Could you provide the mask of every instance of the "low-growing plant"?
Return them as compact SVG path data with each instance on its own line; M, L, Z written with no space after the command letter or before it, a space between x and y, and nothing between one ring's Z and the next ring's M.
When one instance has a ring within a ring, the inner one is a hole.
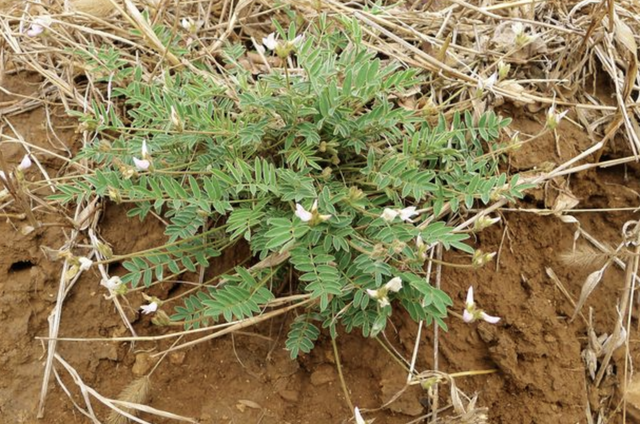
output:
M492 112L474 118L470 112L439 118L430 126L424 109L403 107L402 97L428 92L428 77L367 49L357 23L348 23L349 31L334 31L330 21L323 17L299 35L293 25L286 32L276 22L277 36L265 39L263 72L255 74L246 65L246 48L240 44L225 47L220 69L207 69L195 60L192 67L148 75L117 58L117 52L96 48L84 58L97 77L113 86L109 104L93 103L94 114L76 113L85 129L95 130L96 138L77 157L95 163L95 173L59 187L54 199L63 202L78 201L93 193L119 203L132 203L127 216L144 220L152 213L166 219L167 244L129 256L123 264L128 272L121 280L132 287L170 279L209 265L210 259L245 242L250 247L253 263L264 259L270 266L241 266L206 283L199 292L190 294L176 308L171 320L193 329L221 320L241 320L262 313L283 292L300 292L314 300L293 320L286 343L292 357L311 350L323 327L335 338L339 325L348 331L359 328L364 336L375 336L385 329L394 303L402 306L413 319L447 328L444 319L452 302L447 294L429 284L424 268L429 249L437 244L469 254L469 266L479 266L490 258L467 243L469 232L457 231L445 220L479 203L521 197L524 186L499 171L500 130L510 123ZM155 29L179 57L187 52L164 28Z

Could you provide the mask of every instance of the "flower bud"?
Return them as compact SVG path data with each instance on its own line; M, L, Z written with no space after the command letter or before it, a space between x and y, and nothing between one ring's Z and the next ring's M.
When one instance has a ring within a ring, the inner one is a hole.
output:
M176 131L181 132L183 132L184 128L184 125L174 106L172 104L170 113L170 117L172 124Z
M481 216L475 221L474 226L474 231L478 232L500 221L501 219L500 217L492 218L486 215L482 215L484 216Z
M118 204L122 203L122 199L119 190L116 189L112 187L108 187L108 196L114 203Z
M152 323L157 326L168 326L171 324L171 320L169 316L162 310L157 310L154 315L154 316L151 320Z
M511 68L511 65L502 61L501 60L498 64L498 76L500 80L501 80L505 79L508 75Z
M110 246L100 241L96 241L96 248L97 250L103 258L107 259L111 259L113 256L113 252Z
M497 252L487 253L481 252L483 251L479 249L474 252L474 254L472 258L472 263L474 267L481 267L488 263L492 261L492 259L496 256Z
M357 187L353 186L349 188L348 193L348 198L350 202L356 202L364 198L365 196L363 191Z

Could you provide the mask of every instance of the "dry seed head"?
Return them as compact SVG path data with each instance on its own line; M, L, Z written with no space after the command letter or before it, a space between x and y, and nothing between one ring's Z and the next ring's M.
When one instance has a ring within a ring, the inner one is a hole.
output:
M575 251L560 253L560 259L565 265L584 268L584 267L595 268L593 267L601 268L606 262L611 255L597 251L590 246L585 244L576 247Z
M144 376L131 382L120 394L117 399L121 401L139 404L143 404L148 403L150 391L150 380L148 376ZM107 424L129 424L130 420L113 409L106 421ZM124 407L118 407L133 415L137 417L137 411Z

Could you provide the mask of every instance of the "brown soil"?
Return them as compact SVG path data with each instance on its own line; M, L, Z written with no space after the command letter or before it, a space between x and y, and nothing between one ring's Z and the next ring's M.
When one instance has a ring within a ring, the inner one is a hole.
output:
M584 321L568 322L574 308L544 271L551 267L575 300L587 275L595 269L570 267L560 261L559 254L571 250L575 228L552 216L541 216L523 212L504 212L502 223L482 232L477 240L484 251L500 251L498 263L470 273L448 268L443 271L442 288L454 298L454 312L461 312L468 285L474 285L478 305L503 318L499 325L466 324L454 316L448 319L449 333L439 332L439 370L449 373L495 369L495 373L458 378L456 383L466 394L478 393L479 405L487 407L490 423L586 423L585 406L596 412L602 404L614 410L623 376L623 348L614 354L611 371L598 390L593 388L580 355L587 342ZM292 315L236 335L217 339L169 356L151 377L151 406L198 419L203 423L342 423L352 416L342 393L330 340L325 333L312 353L292 362L283 348L286 329ZM47 336L47 317L54 305L61 264L46 260L39 246L59 248L67 239L60 227L45 227L23 236L19 230L24 221L2 220L0 230L0 423L34 422L42 377L45 351L37 336ZM168 348L168 343L61 342L57 350L78 372L85 382L105 396L114 397L126 386L149 368L147 352ZM378 408L402 388L407 375L376 341L345 333L338 338L340 359L353 402L362 408ZM580 208L637 206L640 187L637 168L619 168L575 174L570 181L555 181L528 196L518 207L528 208L550 206L562 185L580 199ZM127 334L110 300L104 300L98 274L89 272L76 284L64 305L60 337L113 337ZM102 234L119 254L151 247L162 238L161 224L152 220L143 223L125 218L125 208L108 204L101 223ZM545 162L562 162L591 144L585 136L568 122L559 130L561 158L556 157L554 139L550 136L522 149L511 163L512 169L527 171ZM625 274L611 267L583 310L593 308L596 333L612 332ZM377 417L376 423L406 423L425 413L428 392L413 386L386 410L364 414L369 418ZM575 213L584 228L603 242L616 246L621 240L620 228L634 214L620 213ZM45 423L89 423L75 408L57 383L52 382L46 406ZM42 108L8 119L29 142L52 150ZM389 342L407 359L415 344L417 325L397 310L387 334ZM418 369L433 369L433 331L430 327L421 341ZM153 326L147 317L135 316L134 327L142 335L164 334L168 329ZM78 143L69 122L57 117L58 135L76 149ZM24 153L19 145L3 143L1 149L9 162L17 163ZM34 88L20 76L4 82L8 89L26 94ZM535 133L541 124L519 116L513 125L524 132ZM53 177L63 162L36 153ZM80 399L73 381L58 367L63 383ZM640 352L631 333L631 358L637 363ZM137 294L131 296L131 315L143 300ZM222 271L238 258L226 258L215 265ZM166 295L170 287L157 287L151 294ZM441 387L441 405L446 404L448 387ZM28 178L39 179L37 171L30 168ZM108 411L94 404L100 417ZM459 256L452 252L446 259L455 262ZM169 422L145 416L150 422ZM0 96L1 103L12 99Z

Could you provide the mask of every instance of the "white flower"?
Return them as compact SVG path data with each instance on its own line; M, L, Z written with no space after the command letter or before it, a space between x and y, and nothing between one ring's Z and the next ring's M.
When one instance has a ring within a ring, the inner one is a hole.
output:
M184 18L181 20L181 24L182 28L191 33L195 33L202 26L203 22L201 21L197 21L197 22L190 18Z
M420 214L416 211L416 206L410 206L398 211L400 218L404 221L413 222L413 220L411 220L411 217L415 216Z
M495 324L499 322L502 319L499 317L491 316L485 313L486 312L481 312L480 314L480 318L487 322L491 324Z
M400 210L396 210L388 208L384 209L380 217L384 220L388 222L392 221L399 216L401 220L408 222L412 222L411 217L415 216L420 214L416 210L416 206L411 206Z
M143 314L150 314L157 311L158 307L158 304L155 302L151 302L150 304L146 305L141 305L141 307Z
M105 287L111 291L113 291L119 288L121 284L123 284L121 279L117 276L113 276L107 280L103 280L101 281L101 285Z
M20 164L18 165L18 169L23 171L29 168L32 164L32 162L28 154L24 156Z
M496 72L494 72L491 76L484 81L484 86L487 90L488 89L492 88L495 83L497 82L498 78L498 73Z
M291 44L296 45L296 46L302 42L304 37L303 36L301 33L300 35L296 36L291 42Z
M514 33L516 36L520 36L524 34L524 24L523 26L522 22L516 22L512 25L512 29Z
M516 47L521 47L525 45L530 42L534 37L526 34L524 25L520 22L517 22L512 25L512 31L514 32L515 40L514 39Z
M370 289L366 289L367 293L371 298L376 300L378 303L380 307L385 307L390 305L389 298L388 300L387 293L387 289L384 287L381 288L376 290Z
M193 25L194 24L192 19L188 18L184 18L181 20L181 24L182 28L188 31L190 30Z
M378 295L378 290L368 289L366 289L368 295L373 298L377 299Z
M296 204L296 210L295 214L301 221L306 222L310 222L313 217L313 216L312 212L307 211L302 205L298 204Z
M549 109L547 113L547 120L546 122L548 127L553 130L558 126L561 121L568 112L569 111L565 111L560 113L556 113L555 110L555 104L553 104Z
M491 89L497 81L498 79L498 73L496 72L486 79L485 80L481 79L478 80L478 84L476 92L476 97L481 97L484 93L486 88L487 89Z
M360 412L358 407L355 407L354 413L355 421L356 424L367 424L367 423L362 416Z
M389 291L396 292L398 292L402 287L402 281L400 277L395 277L386 283L384 287Z
M465 304L465 308L463 314L463 320L468 323L474 322L475 318L471 312L475 307L473 291L473 286L469 286Z
M325 221L331 218L331 214L322 215L318 213L318 201L316 198L312 206L311 211L307 211L303 206L297 203L296 208L295 214L300 220L304 222L308 222L312 221L317 222L316 219L321 221Z
M79 257L78 260L80 264L80 270L85 271L89 269L92 266L93 262L93 261L86 257Z
M381 216L382 219L388 222L390 222L394 220L399 214L399 212L393 209L387 208L385 208Z
M277 42L275 33L270 33L267 37L262 39L262 42L267 49L271 50L275 50L278 45L278 42Z
M38 17L34 19L31 25L25 34L30 37L35 37L43 33L51 26L52 22L52 18L48 15L44 15Z
M402 287L402 281L400 277L395 277L390 280L382 287L376 290L370 289L366 290L367 294L372 298L377 300L380 307L390 306L390 302L388 296L388 292L398 292Z
M136 167L139 171L145 171L149 169L150 165L150 161L145 159L139 159L135 157L133 157L133 161Z
M474 301L473 288L471 285L468 290L467 296L465 304L465 308L463 312L463 321L467 323L471 323L478 319L481 319L491 324L495 324L501 320L501 318L493 316L487 314L483 311L477 308Z

